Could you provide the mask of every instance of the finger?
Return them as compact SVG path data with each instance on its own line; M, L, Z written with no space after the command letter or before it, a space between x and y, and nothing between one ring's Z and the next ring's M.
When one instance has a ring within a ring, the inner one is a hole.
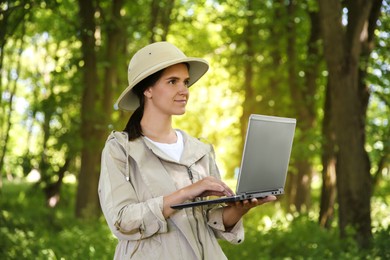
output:
M234 193L230 188L229 186L228 186L223 182L222 181L215 178L211 178L207 181L210 181L212 186L214 190L220 191L224 193L224 195L229 196L235 195L234 194Z
M234 193L228 185L227 185L223 182L219 180L218 179L218 183L223 187L225 195L228 196L233 196L234 194Z
M243 205L241 201L236 201L235 204L236 207L241 208L242 208Z
M247 203L251 206L249 207L255 207L263 204L269 202L276 200L276 197L274 196L268 196L264 198L260 198L256 199L256 198L251 199L249 203Z
M264 198L258 199L261 204L269 202L274 201L277 199L276 196L270 195L268 196L267 196Z
M220 196L225 196L225 193L216 191L205 191L207 192L203 192L200 196L200 197L213 196L217 196L222 197Z
M233 196L234 194L234 193L226 184L225 186L225 190L227 194L227 196Z

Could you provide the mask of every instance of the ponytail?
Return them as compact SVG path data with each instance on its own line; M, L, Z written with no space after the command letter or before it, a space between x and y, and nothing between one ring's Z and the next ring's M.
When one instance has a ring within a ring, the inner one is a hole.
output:
M129 120L124 130L122 131L127 132L128 136L128 140L131 141L143 136L141 124L142 117L143 117L145 101L144 92L147 88L153 86L160 78L164 70L164 69L151 75L144 79L135 86L131 91L138 97L140 106L134 111Z
M142 132L141 121L143 114L143 106L139 106L133 113L130 118L124 130L126 133L127 131L129 141L131 141L143 135Z

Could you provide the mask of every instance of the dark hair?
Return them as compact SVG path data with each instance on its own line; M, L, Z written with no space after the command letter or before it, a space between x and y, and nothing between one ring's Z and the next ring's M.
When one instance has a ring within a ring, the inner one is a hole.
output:
M140 105L133 113L130 118L124 130L123 131L127 132L129 141L136 139L143 135L142 130L140 123L143 116L145 99L144 95L144 91L149 87L153 86L161 77L164 70L163 69L151 75L144 79L140 82L134 87L130 90L138 97Z

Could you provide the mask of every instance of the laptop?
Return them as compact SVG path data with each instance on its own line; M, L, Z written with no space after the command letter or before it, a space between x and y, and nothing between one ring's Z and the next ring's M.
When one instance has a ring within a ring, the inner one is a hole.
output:
M212 199L198 198L193 201L172 205L171 208L178 209L199 206L247 200L254 198L263 198L269 195L279 195L284 194L284 189L296 125L296 119L290 118L252 114L249 118L241 164L238 177L236 189L236 195Z

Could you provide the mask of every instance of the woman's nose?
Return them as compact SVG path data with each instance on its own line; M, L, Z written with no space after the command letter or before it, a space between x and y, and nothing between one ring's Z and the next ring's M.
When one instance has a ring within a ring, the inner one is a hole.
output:
M179 89L180 94L188 94L189 90L188 91L188 86L187 84L183 82L183 83L180 84L180 91Z

